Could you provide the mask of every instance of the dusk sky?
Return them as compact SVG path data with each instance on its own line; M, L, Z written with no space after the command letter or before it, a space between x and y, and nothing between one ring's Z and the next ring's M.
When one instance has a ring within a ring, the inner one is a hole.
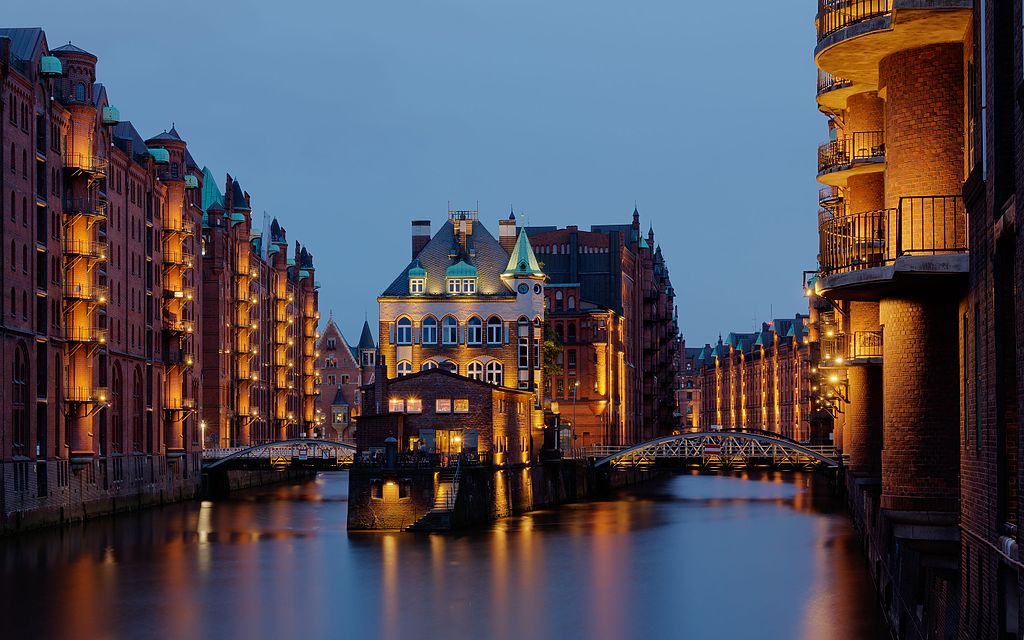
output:
M806 311L800 271L816 266L815 145L825 136L824 119L814 117L813 3L563 0L500 2L473 0L366 2L240 2L179 0L165 3L115 1L103 2L4 2L3 26L45 28L51 48L70 41L99 56L98 80L107 86L110 100L147 138L175 124L199 164L209 166L221 184L229 172L251 193L256 227L264 211L281 219L291 241L299 240L313 253L321 289L320 309L325 320L331 310L348 340L357 341L364 314L376 323L376 297L409 260L411 218L431 218L435 231L452 208L478 208L492 234L512 204L521 223L550 225L626 223L636 201L645 231L652 222L672 274L683 336L694 347L731 330L750 331L755 322Z

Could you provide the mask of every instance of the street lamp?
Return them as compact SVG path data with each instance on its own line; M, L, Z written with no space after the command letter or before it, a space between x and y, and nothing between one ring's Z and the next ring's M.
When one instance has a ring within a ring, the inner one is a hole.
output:
M206 423L205 419L200 421L201 435L201 451L205 449L205 441Z
M575 428L577 416L577 401L579 382L578 380L573 382L573 418L570 430L570 439L569 446L570 454L573 450L575 441Z

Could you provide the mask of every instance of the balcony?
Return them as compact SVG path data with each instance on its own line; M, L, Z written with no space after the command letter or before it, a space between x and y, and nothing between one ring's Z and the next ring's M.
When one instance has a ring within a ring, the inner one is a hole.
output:
M872 360L882 358L883 352L883 337L881 331L859 331L853 333L853 348L851 356L854 360Z
M194 296L193 290L189 287L180 287L169 288L165 288L163 292L163 298L168 300L171 299L177 299L187 301L193 300Z
M849 27L874 19L891 15L892 9L892 0L819 0L816 19L817 39L819 43L829 36Z
M176 412L192 410L197 406L194 398L168 398L165 403L164 408L165 411L169 411Z
M64 157L64 168L74 173L86 174L92 177L100 178L106 175L108 166L108 160L93 154L83 153L69 153L65 152Z
M816 96L817 102L822 111L838 111L845 108L847 98L852 94L862 91L863 87L857 87L852 80L834 75L818 69L816 89Z
M195 225L191 219L184 217L177 219L164 218L162 221L162 228L165 233L189 236L194 234Z
M64 210L67 215L76 216L81 216L98 219L106 219L107 200L103 198L76 198L66 200L64 204Z
M166 266L170 266L188 268L192 268L194 261L194 257L191 252L183 251L176 251L172 252L163 252L163 264Z
M63 290L63 296L66 300L105 303L107 298L107 287L88 283L65 283Z
M95 404L105 404L109 398L107 388L97 387L70 386L64 388L63 398L65 402Z
M821 338L821 366L825 367L872 362L882 358L883 339L881 331L858 331L851 334L830 332Z
M72 342L90 344L105 344L107 340L107 333L106 329L86 327L67 327L62 331L65 341Z
M190 321L165 319L163 322L162 329L170 333L187 334L193 333L193 323Z
M68 239L66 238L63 243L63 252L65 256L75 258L83 258L97 260L104 260L106 256L106 243L92 241Z
M830 141L820 146L818 150L818 180L832 186L844 186L851 175L884 171L885 154L884 131L867 131L865 132L855 132L842 139Z

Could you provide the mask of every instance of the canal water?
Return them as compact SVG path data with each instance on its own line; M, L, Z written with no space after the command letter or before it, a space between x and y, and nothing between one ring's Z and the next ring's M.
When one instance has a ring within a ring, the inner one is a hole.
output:
M321 474L315 481L255 491L224 500L172 506L76 526L0 540L0 611L5 638L543 638L634 638L879 639L887 636L854 531L829 492L825 478L811 474L766 472L727 476L676 475L603 501L539 511L456 536L346 533L347 477L344 473Z

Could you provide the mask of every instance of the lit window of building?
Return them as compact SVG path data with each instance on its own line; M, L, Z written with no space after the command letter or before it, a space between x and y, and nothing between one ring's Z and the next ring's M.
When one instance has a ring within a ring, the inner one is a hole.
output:
M437 332L437 320L433 316L429 316L423 319L421 327L421 343L425 345L435 345L437 342L438 333Z
M454 407L453 409L454 413L469 413L469 399L454 399Z
M490 361L486 367L486 382L496 385L503 385L504 380L503 377L503 367L500 361Z
M410 398L406 400L406 413L417 414L422 412L422 400L418 398Z
M394 413L403 413L405 410L405 403L404 399L400 398L389 398L389 412Z
M453 316L446 316L442 323L442 340L445 345L454 345L458 343L458 322Z
M482 338L483 332L481 319L478 317L472 317L467 324L467 342L471 345L480 345L482 342Z
M435 402L435 413L452 413L452 404L451 399L447 398L438 398Z
M404 376L408 375L412 373L412 365L410 361L403 360L398 363L397 370L399 376Z
M403 317L398 320L396 328L396 344L403 345L408 345L412 344L412 322L408 317Z
M467 376L475 380L482 381L484 378L484 369L482 364L477 361L472 361L467 368Z

